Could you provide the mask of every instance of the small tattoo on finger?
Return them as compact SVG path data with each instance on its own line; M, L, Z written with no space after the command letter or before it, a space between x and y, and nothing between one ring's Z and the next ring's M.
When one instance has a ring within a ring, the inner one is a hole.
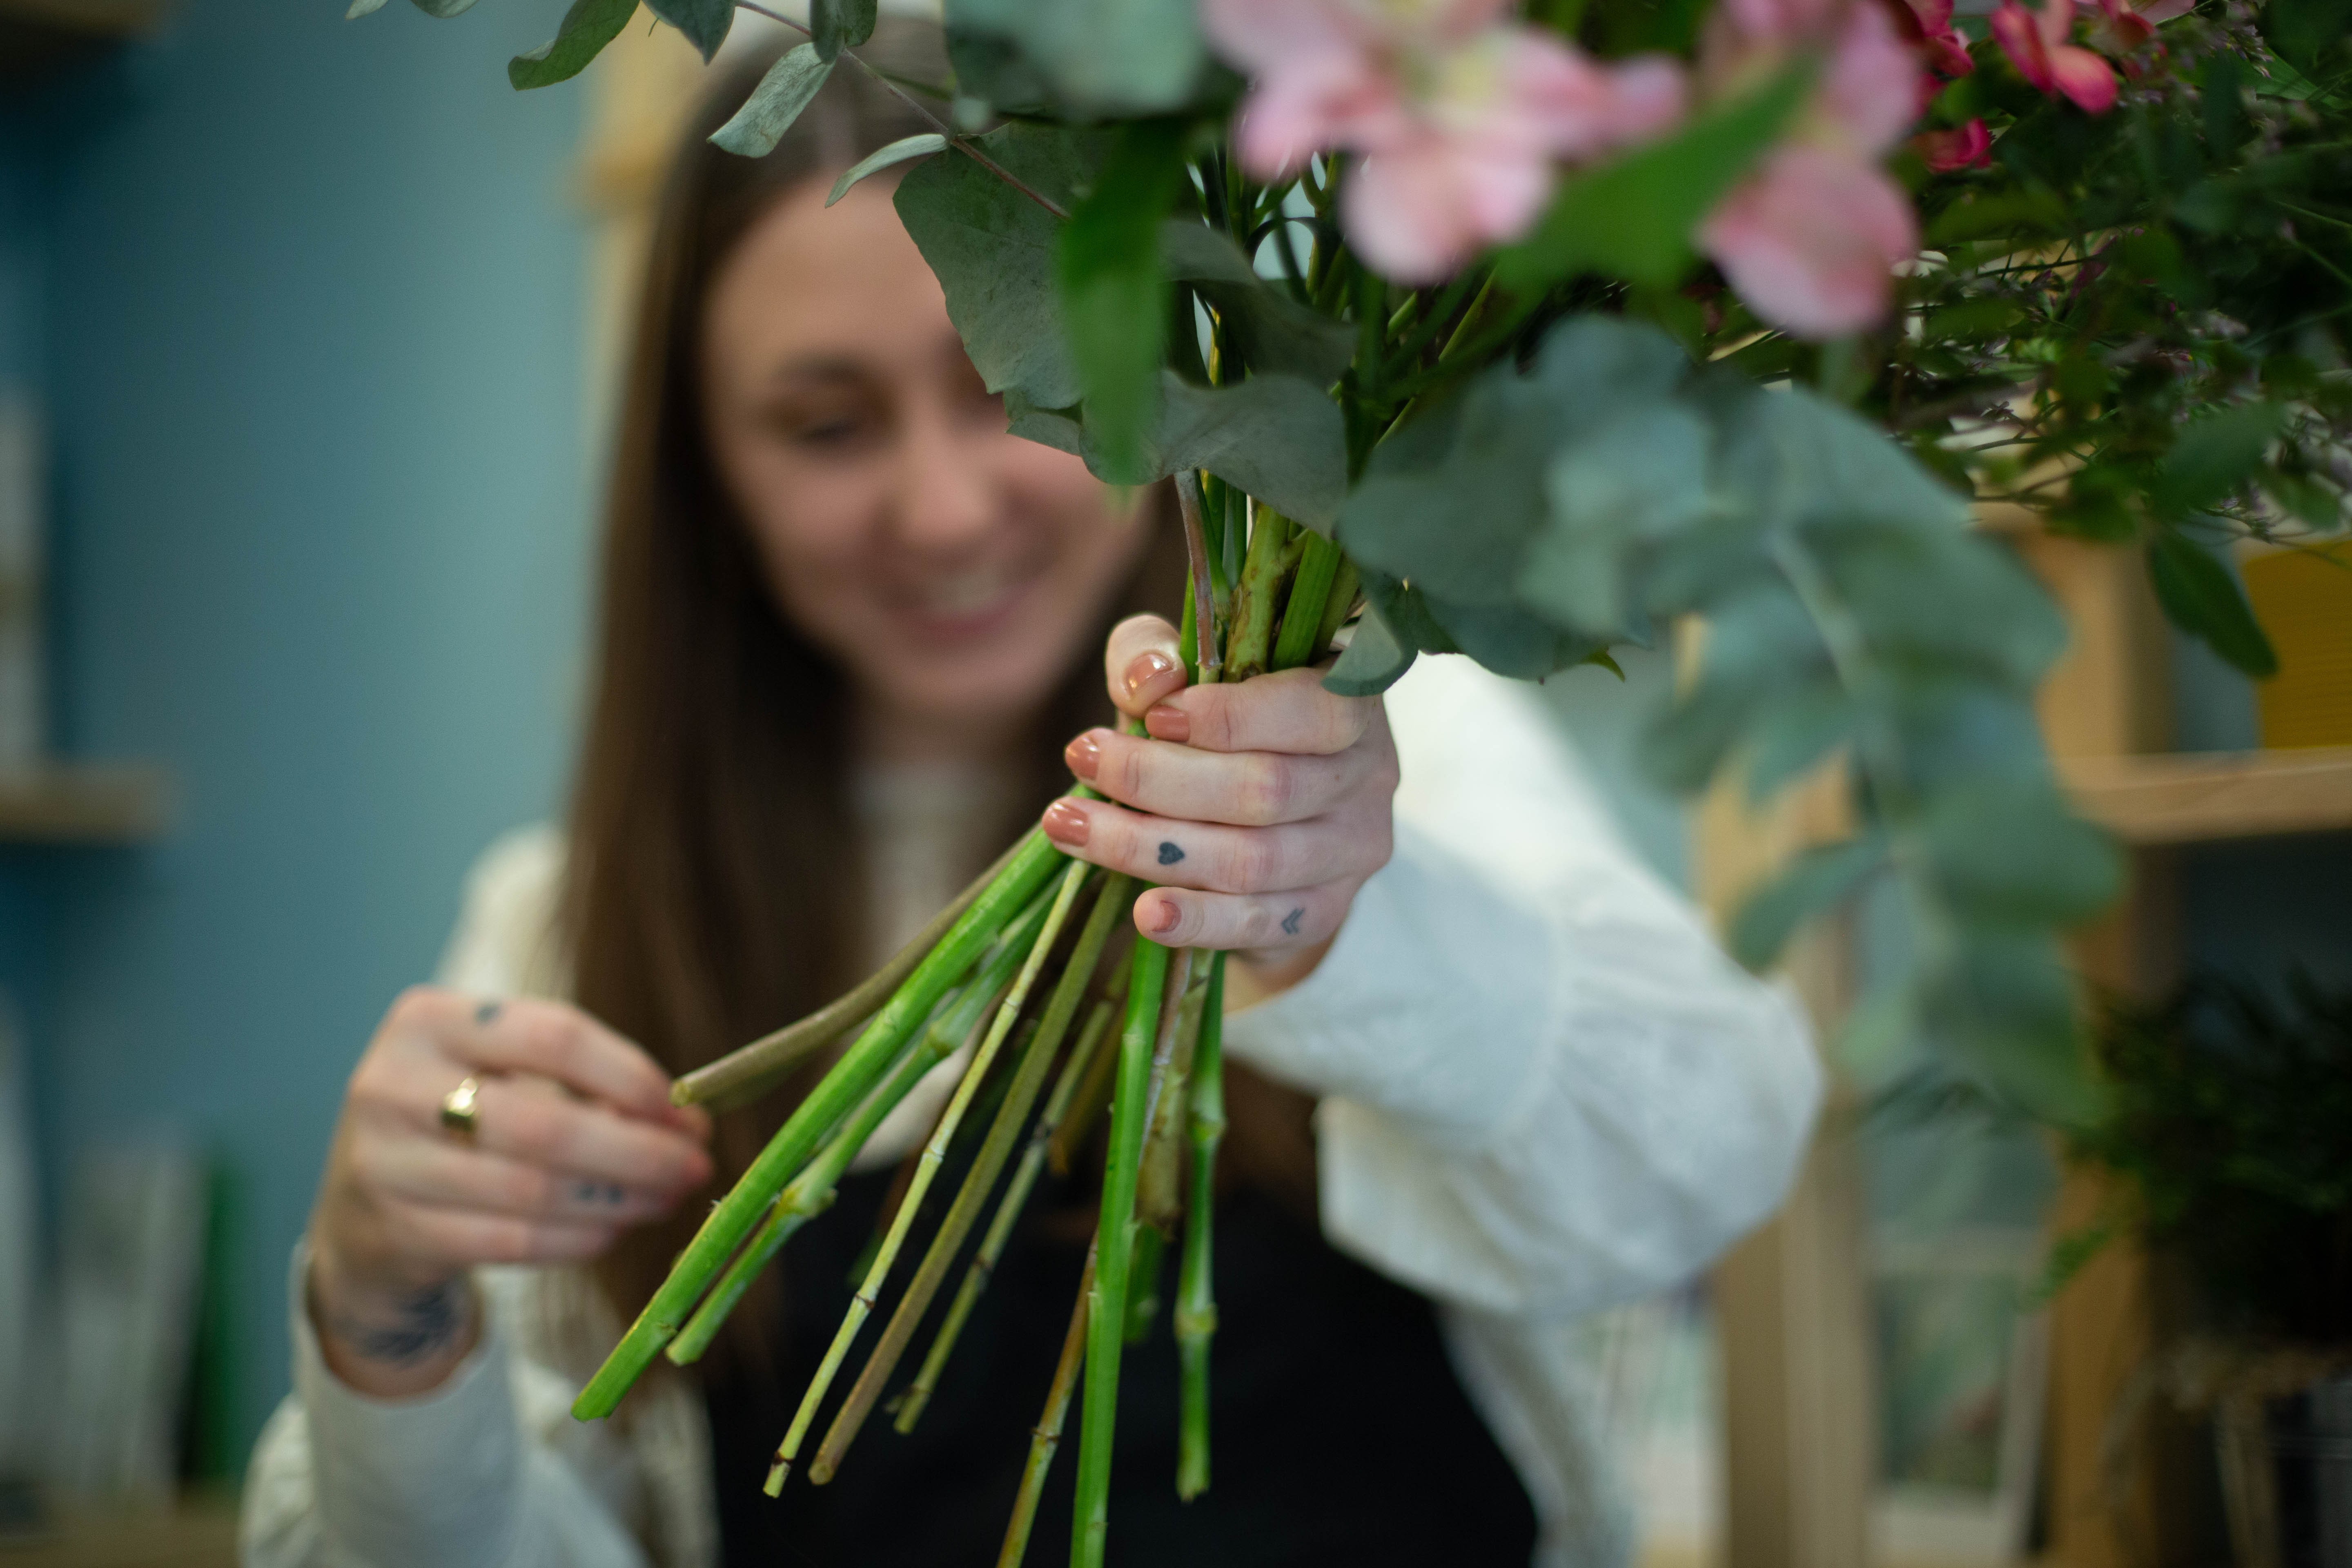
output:
M1299 933L1305 910L1301 905L1293 909L1280 922L1280 929L1286 935L1296 936Z
M1184 851L1173 841L1162 841L1158 847L1158 863L1163 866L1172 865L1181 861L1185 858Z
M496 998L480 1002L475 1010L474 1018L478 1026L487 1026L494 1022L502 1011L503 1003Z

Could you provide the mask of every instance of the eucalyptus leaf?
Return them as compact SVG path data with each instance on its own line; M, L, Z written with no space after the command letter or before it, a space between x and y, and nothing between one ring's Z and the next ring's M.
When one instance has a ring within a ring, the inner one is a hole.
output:
M1623 550L1634 540L1662 539L1680 532L1715 506L1708 484L1712 429L1687 408L1663 400L1637 407L1558 448L1545 472L1546 520L1528 548L1516 584L1522 599L1562 623L1597 636L1619 635L1626 629L1629 608L1622 580Z
M1192 98L1202 76L1207 56L1192 0L946 0L945 20L953 32L1001 38L1050 89L1059 102L1086 116L1144 115L1180 109Z
M345 20L355 20L382 9L387 0L352 0L345 13Z
M820 58L829 62L835 59L843 48L858 47L871 37L877 22L877 0L810 0L809 11L811 40Z
M990 392L1019 395L1035 408L1066 409L1079 404L1083 392L1063 323L1054 269L1060 221L971 158L960 156L922 162L901 179L895 196L897 211L943 289L950 316ZM1106 143L1100 135L1016 121L977 140L990 157L1038 192L1067 208L1099 167Z
M1811 848L1797 857L1766 886L1745 900L1728 925L1726 941L1733 955L1750 969L1762 970L1773 963L1801 924L1850 897L1867 877L1885 867L1890 845L1884 832L1873 832L1839 844Z
M1376 606L1368 605L1358 623L1353 637L1322 682L1325 689L1344 696L1375 696L1386 690L1408 671L1419 655L1415 648L1402 642L1381 617Z
M2000 1100L2043 1121L2062 1126L2082 1126L2096 1114L2100 1097L2086 1070L2079 1033L2074 984L2053 937L2009 931L1972 933L1952 962L1924 990L1924 1026L1944 1059L1962 1068Z
M730 33L735 9L733 0L645 0L656 16L680 31L697 48L706 62L713 58Z
M1056 277L1066 324L1084 395L1086 426L1099 473L1115 483L1144 481L1145 446L1156 421L1166 320L1164 275L1160 254L1160 226L1184 178L1182 127L1171 120L1132 122L1118 129L1103 174L1060 230L1056 251Z
M476 0L412 0L417 9L431 16L440 19L453 18L470 8Z
M824 84L834 63L820 57L814 43L803 43L783 55L763 75L749 99L721 128L710 135L709 142L726 151L748 157L766 156Z
M1699 114L1672 135L1566 181L1533 232L1496 256L1496 280L1514 292L1534 293L1588 270L1663 289L1678 282L1693 263L1692 236L1705 217L1777 138L1811 86L1811 71L1799 68L1787 70L1751 92Z
M1921 822L1922 841L1939 884L1962 911L1978 921L2011 925L2065 925L2087 919L2106 906L2121 889L2121 855L2107 834L2074 816L2056 785L2046 779L1992 779L1944 788L1936 794Z
M2173 625L2206 642L2218 656L2242 673L2256 679L2271 678L2278 669L2277 656L2232 571L2212 553L2173 530L2157 531L2147 546L2147 568L2159 604Z
M854 164L838 178L828 194L825 204L828 207L836 203L855 185L874 174L899 163L932 155L947 149L947 137L936 132L925 132L903 138L889 143Z
M1162 372L1160 425L1152 440L1154 475L1187 468L1203 468L1299 523L1328 534L1347 491L1345 430L1338 405L1318 385L1286 375L1254 375L1237 385L1205 389Z
M1243 361L1252 371L1292 374L1327 386L1344 374L1353 356L1355 333L1350 327L1296 301L1261 278L1227 237L1197 222L1171 220L1161 227L1161 248L1171 278L1192 284L1215 306L1233 331Z
M508 69L510 85L519 91L553 84L577 76L614 37L617 37L635 11L638 0L574 0L564 15L555 37L537 49L510 58Z

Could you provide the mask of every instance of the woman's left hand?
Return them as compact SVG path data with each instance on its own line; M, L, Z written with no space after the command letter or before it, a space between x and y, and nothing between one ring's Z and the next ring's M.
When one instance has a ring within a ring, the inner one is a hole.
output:
M1288 670L1238 684L1188 687L1176 629L1157 616L1137 616L1114 628L1105 650L1110 696L1124 714L1143 719L1150 739L1097 728L1071 741L1065 753L1072 772L1109 798L1102 802L1062 798L1045 813L1044 830L1057 846L1082 859L1158 884L1135 900L1137 930L1167 945L1232 950L1248 965L1259 994L1284 989L1310 973L1337 934L1360 888L1391 856L1397 763L1381 701L1327 692L1318 669Z

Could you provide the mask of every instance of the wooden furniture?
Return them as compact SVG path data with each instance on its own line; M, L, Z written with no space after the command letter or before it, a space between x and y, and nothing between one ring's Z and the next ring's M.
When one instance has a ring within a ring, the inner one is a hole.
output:
M21 89L95 56L110 47L152 29L169 7L169 0L0 0L0 84Z
M159 836L168 823L171 792L163 772L152 767L125 764L102 765L57 763L28 772L0 771L0 843L103 845L139 843Z
M0 1568L236 1568L237 1512L233 1499L194 1497L169 1512L70 1518L35 1535L0 1537Z

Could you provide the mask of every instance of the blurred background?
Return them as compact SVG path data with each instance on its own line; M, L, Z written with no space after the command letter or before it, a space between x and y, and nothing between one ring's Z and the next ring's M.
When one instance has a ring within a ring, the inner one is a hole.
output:
M351 24L326 0L0 0L0 1561L225 1563L244 1455L287 1384L286 1278L349 1067L395 991L430 974L470 859L499 831L561 812L576 719L610 368L646 200L699 66L673 35L638 26L578 84L518 96L501 65L551 36L564 0L498 0L445 22L400 4ZM2129 1255L2107 1257L2053 1316L2029 1289L2064 1216L2060 1171L2039 1133L1867 1113L1843 1104L1788 1216L1690 1290L1590 1324L1590 1352L1655 1564L2227 1561L2213 1525L2190 1544L2145 1501L2108 1506L2086 1477L2149 1300ZM2150 996L2189 973L2352 986L2352 600L2242 563L2297 687L2280 700L2158 628L2129 560L2023 541L2076 617L2079 654L2053 683L2052 736L2087 805L2139 847L2131 904L2083 948L2095 976ZM1555 680L1547 694L1651 863L1713 906L1811 832L1804 800L1765 818L1715 802L1695 814L1643 787L1631 757L1639 708L1673 677L1664 653ZM1793 964L1809 1001L1832 1020L1853 943L1830 936Z

